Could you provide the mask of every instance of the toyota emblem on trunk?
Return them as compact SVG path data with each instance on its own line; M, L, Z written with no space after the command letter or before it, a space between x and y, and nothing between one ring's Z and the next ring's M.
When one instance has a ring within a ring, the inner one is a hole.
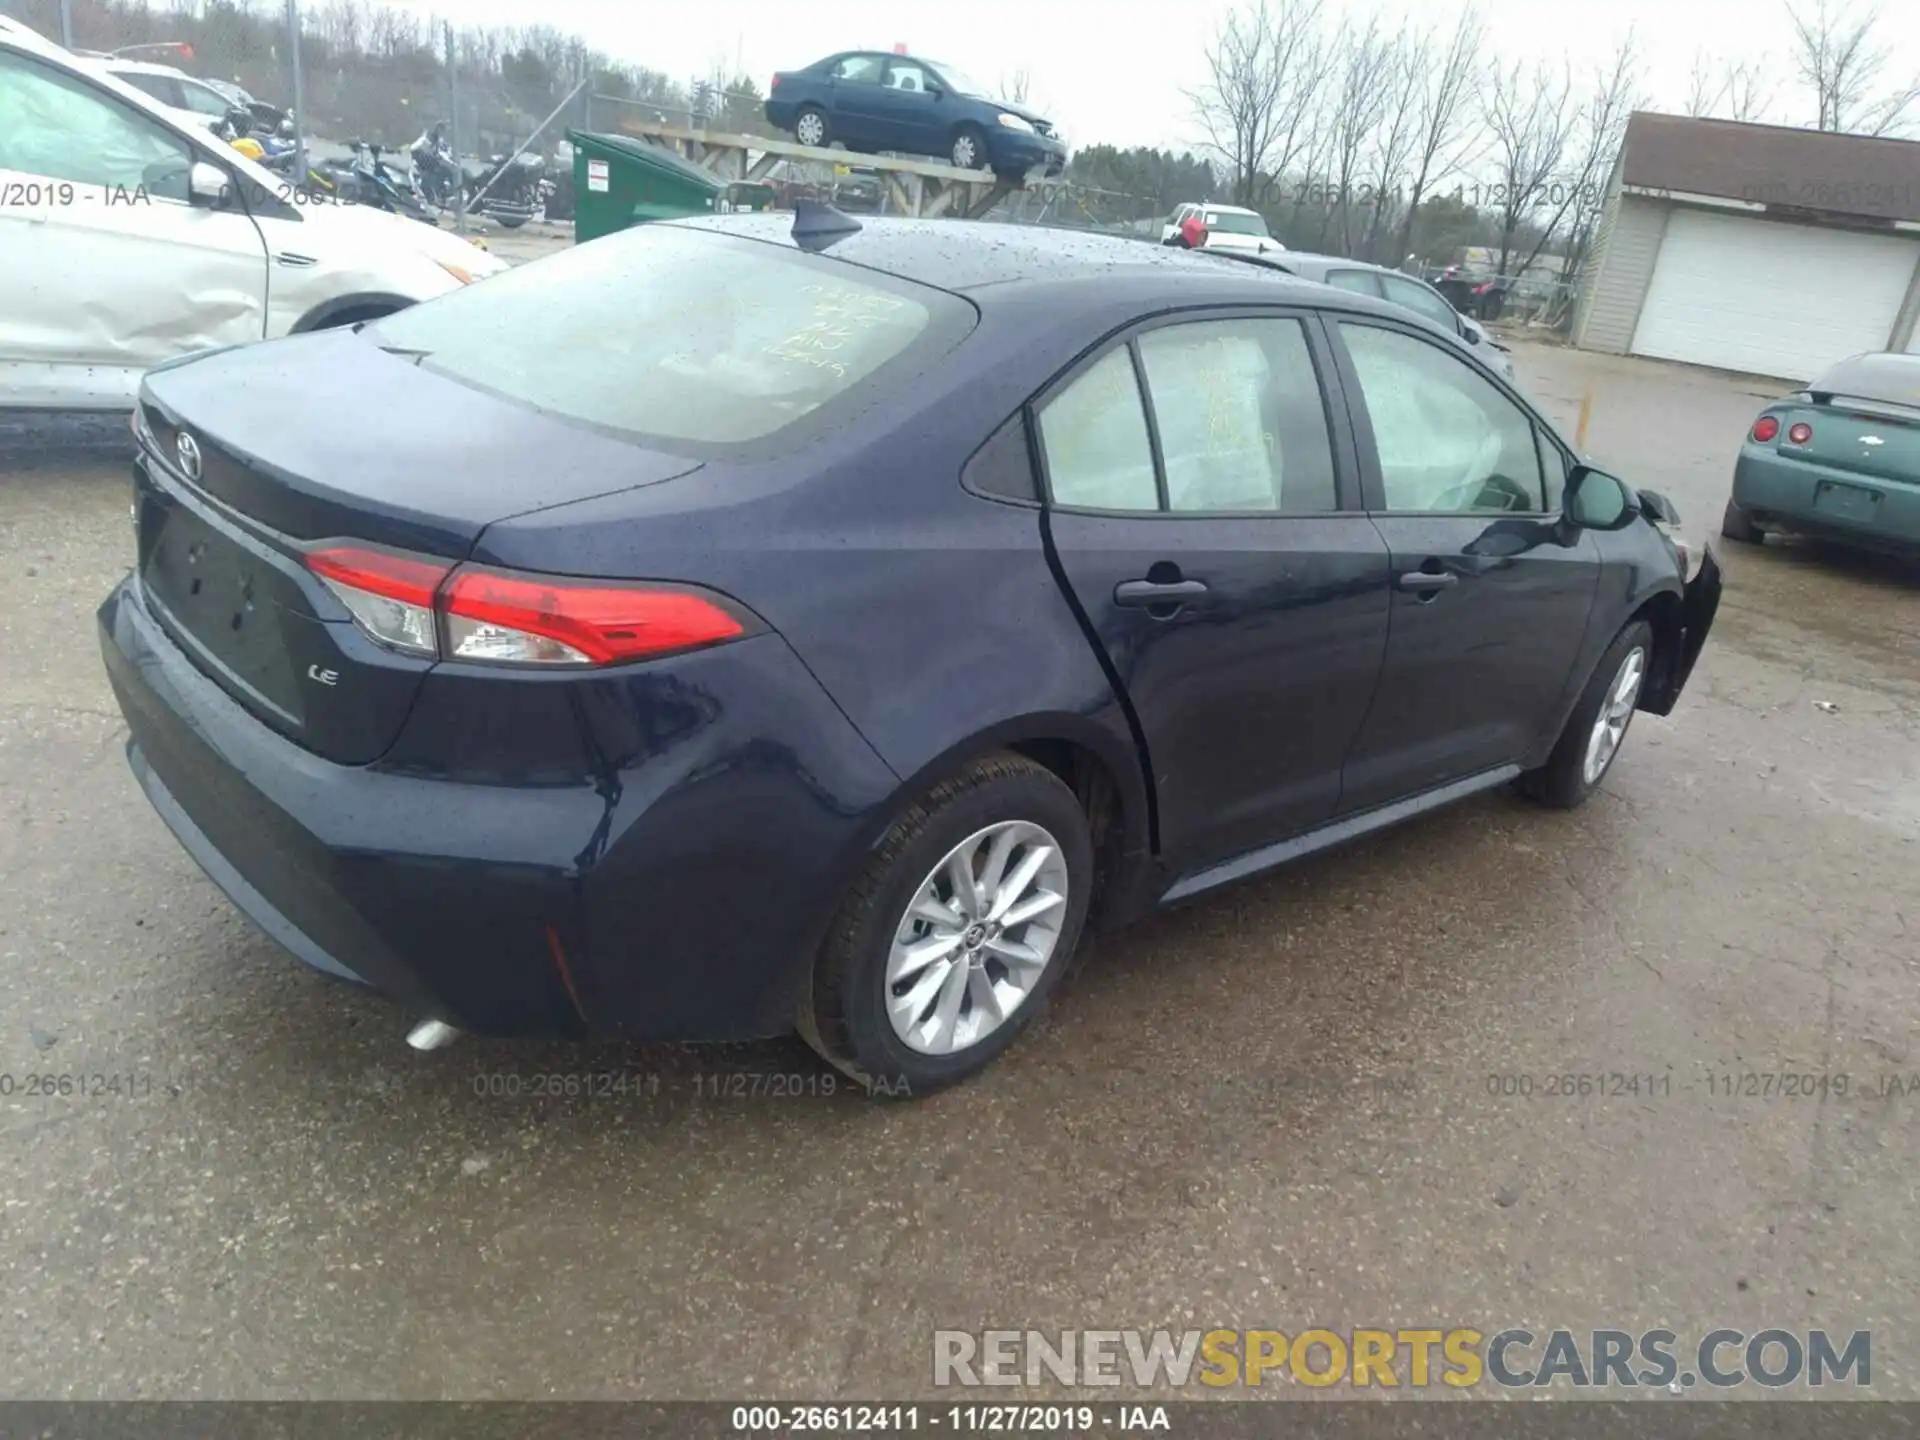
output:
M191 434L182 431L178 436L176 444L177 456L183 473L189 480L198 481L202 474L202 458L199 446Z

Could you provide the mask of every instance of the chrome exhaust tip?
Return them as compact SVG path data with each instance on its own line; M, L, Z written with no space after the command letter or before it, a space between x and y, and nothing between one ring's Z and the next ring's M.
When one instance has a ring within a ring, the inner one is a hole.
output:
M418 1051L429 1051L444 1047L460 1036L462 1032L442 1021L435 1019L421 1021L406 1036L408 1045Z

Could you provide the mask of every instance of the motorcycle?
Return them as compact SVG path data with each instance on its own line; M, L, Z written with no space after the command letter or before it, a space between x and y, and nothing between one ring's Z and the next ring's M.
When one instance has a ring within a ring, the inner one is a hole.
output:
M325 161L311 168L332 184L333 189L342 199L433 224L438 224L411 176L403 176L382 160L382 147L375 143L357 140L349 142L353 153L352 161Z
M539 214L557 189L547 175L546 160L533 154L496 154L486 162L468 161L459 164L468 209L489 216L508 229L517 229Z
M457 209L464 197L462 169L445 137L445 123L440 121L415 141L409 149L416 188L427 203L443 211Z

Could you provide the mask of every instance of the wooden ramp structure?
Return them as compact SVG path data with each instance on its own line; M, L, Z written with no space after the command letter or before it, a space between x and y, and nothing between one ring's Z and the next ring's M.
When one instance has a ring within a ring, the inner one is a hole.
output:
M965 170L933 160L905 158L806 146L787 140L695 128L623 115L614 122L617 132L663 145L724 181L760 182L783 161L872 171L879 178L894 213L914 217L980 218L1010 195L1026 188L1023 179L999 176L987 170Z

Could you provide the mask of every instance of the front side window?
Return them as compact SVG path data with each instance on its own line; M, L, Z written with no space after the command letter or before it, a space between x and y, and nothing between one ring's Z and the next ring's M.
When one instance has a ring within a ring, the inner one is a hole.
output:
M1322 393L1302 324L1294 319L1240 319L1171 325L1148 332L1138 341L1160 440L1169 506L1174 511L1317 513L1337 509L1331 447Z
M881 57L869 55L854 55L843 58L833 70L834 79L841 82L871 84L880 84L883 68Z
M1376 278L1371 272L1354 269L1343 269L1329 272L1325 278L1325 283L1341 289L1380 299L1381 293Z
M148 197L186 201L193 154L189 144L164 127L81 80L10 53L0 52L0 169L128 192L143 187Z
M931 87L931 80L922 66L908 62L894 61L888 69L887 83L890 88L913 93L923 93Z
M1040 436L1053 502L1059 505L1103 510L1155 512L1159 504L1151 444L1130 351L1124 345L1109 352L1038 410Z
M1532 418L1463 360L1437 344L1397 331L1341 320L1339 327L1357 372L1378 453L1387 511L1440 513L1537 512L1543 510L1541 465Z
M1394 275L1384 275L1380 277L1386 299L1424 316L1453 333L1459 331L1455 310L1443 297L1426 286Z
M179 84L186 108L205 115L223 117L236 107L236 102L230 100L210 87L189 81L184 81Z
M549 413L644 436L705 445L740 445L770 436L866 383L929 332L937 309L949 330L966 325L967 308L935 292L835 262L660 222L577 248L387 317L361 332L371 342L445 376Z

